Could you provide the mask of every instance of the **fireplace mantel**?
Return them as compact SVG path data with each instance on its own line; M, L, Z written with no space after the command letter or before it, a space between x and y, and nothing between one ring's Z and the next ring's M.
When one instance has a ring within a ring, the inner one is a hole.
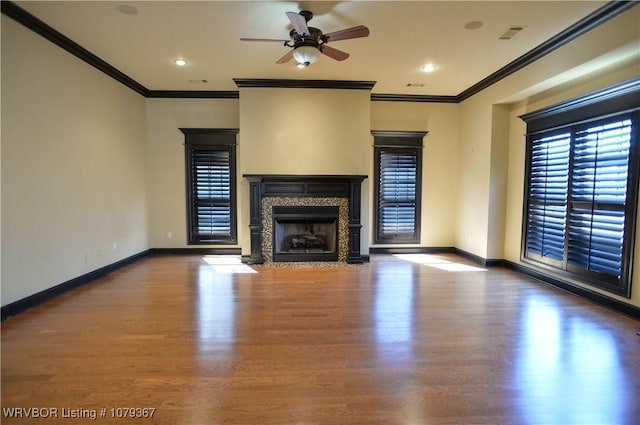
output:
M263 232L262 201L263 197L335 197L348 199L348 238L349 244L347 258L347 263L362 263L363 259L360 252L361 218L361 182L368 176L364 175L293 175L271 174L244 174L250 185L250 224L251 254L247 261L250 264L261 264L265 262L262 250Z

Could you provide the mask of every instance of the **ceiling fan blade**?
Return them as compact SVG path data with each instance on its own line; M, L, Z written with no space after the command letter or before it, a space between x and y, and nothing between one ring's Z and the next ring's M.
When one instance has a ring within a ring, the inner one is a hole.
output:
M349 56L349 54L345 52L331 47L323 44L323 45L319 46L320 51L324 54L336 60L341 61L346 60Z
M289 61L293 58L293 55L294 49L291 49L290 51L283 56L275 63L280 64L281 64L285 63Z
M360 25L354 27L326 34L322 37L325 42L330 42L335 41L355 38L366 37L369 35L369 30L366 26Z
M241 38L240 41L260 42L278 42L282 43L290 41L291 40L276 39L256 38Z
M305 17L295 12L285 12L291 22L296 32L301 35L308 35L309 31Z

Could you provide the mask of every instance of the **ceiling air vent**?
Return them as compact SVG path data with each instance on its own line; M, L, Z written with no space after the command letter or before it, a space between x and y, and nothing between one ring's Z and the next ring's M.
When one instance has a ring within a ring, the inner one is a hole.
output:
M522 26L510 26L508 30L499 37L499 39L504 40L509 40L519 32L525 28Z

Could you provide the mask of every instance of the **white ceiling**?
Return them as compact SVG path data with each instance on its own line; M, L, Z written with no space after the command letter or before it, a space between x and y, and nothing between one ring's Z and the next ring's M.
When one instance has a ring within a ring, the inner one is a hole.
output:
M150 90L238 90L233 78L306 79L376 81L372 93L408 95L457 95L562 31L607 3L603 1L335 1L288 2L280 1L17 1L16 4ZM309 24L327 33L358 25L366 25L370 30L370 37L333 42L331 46L351 54L343 63L322 55L318 62L305 69L297 69L293 60L285 65L274 63L289 50L278 43L242 42L241 37L286 39L292 27L284 12L310 10L316 15ZM498 39L511 26L525 27L509 41ZM431 61L439 68L430 75L421 71L421 66ZM464 29L473 20L484 24L476 30ZM188 65L181 68L172 63L177 58L186 58ZM122 5L132 6L138 13L126 14L121 11Z

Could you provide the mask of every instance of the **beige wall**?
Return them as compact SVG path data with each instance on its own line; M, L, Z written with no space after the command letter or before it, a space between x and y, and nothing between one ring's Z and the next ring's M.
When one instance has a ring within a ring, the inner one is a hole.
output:
M509 122L509 107L504 105L493 105L492 110L491 149L490 159L491 163L489 181L489 200L486 259L503 259L505 236L505 223L507 211L506 201L508 174Z
M187 232L185 178L184 136L178 128L239 128L239 112L237 99L147 99L147 114L146 121L148 129L147 157L148 161L149 231L149 243L151 248L187 248ZM239 234L244 231L243 226L238 227Z
M2 250L2 306L13 302L147 249L146 153L145 148L146 134L144 98L3 15L1 19L2 41Z
M240 93L240 162L243 173L266 174L272 173L291 174L368 174L369 162L365 160L371 148L372 140L370 132L370 94L368 90L272 88L241 88Z
M476 101L472 98L460 104L460 130L458 164L458 176L457 207L455 241L455 247L483 258L487 258L491 165L492 105L484 102Z
M439 247L451 247L455 245L455 221L457 205L458 170L459 109L457 104L404 102L377 102L371 102L371 129L387 131L429 131L423 140L422 206L421 215L421 241L416 246ZM371 167L370 175L373 176L373 153L367 158ZM383 245L388 247L393 245Z
M371 160L373 154L370 127L370 94L369 90L274 88L241 88L240 95L239 174L356 174L369 176L362 183L362 226L361 253L368 254L369 214L368 210ZM249 223L248 203L249 187L246 179L241 179L239 198L240 226L246 228ZM244 254L250 254L249 233L244 232L241 242Z

